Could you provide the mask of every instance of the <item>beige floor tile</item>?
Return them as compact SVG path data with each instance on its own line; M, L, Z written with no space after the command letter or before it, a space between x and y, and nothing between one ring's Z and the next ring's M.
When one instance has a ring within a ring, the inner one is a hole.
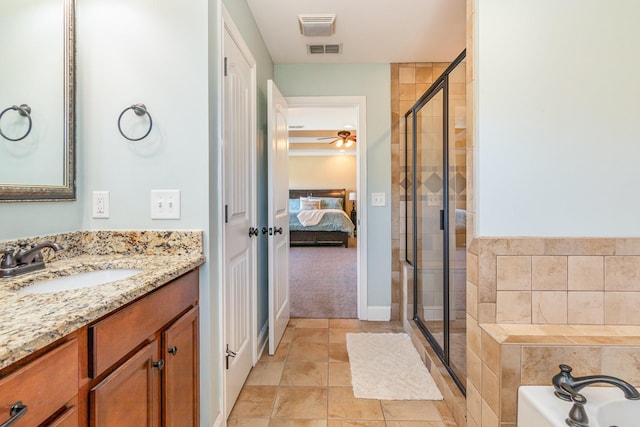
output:
M440 421L387 421L386 427L447 427L444 423Z
M286 364L280 383L283 386L307 386L326 387L328 384L328 362L297 362L291 361Z
M385 420L428 421L442 421L439 410L435 401L382 401L382 407L384 414Z
M302 420L280 419L273 419L268 427L327 427L327 419L319 420Z
M262 419L244 418L229 418L227 421L227 427L269 427L270 420L267 418Z
M393 333L404 332L401 322L397 321L386 322L366 321L361 321L363 332L376 333Z
M329 327L339 329L361 329L360 319L329 319Z
M276 393L277 387L273 386L244 386L238 398L230 415L230 418L267 418L271 416L274 401L276 397Z
M290 326L288 326L285 331L282 338L281 339L281 343L286 343L291 342L292 338L293 339L295 328Z
M285 364L284 362L258 362L251 370L245 384L250 385L272 385L276 386L280 384L280 380L282 375Z
M399 322L361 322L355 319L299 319L292 319L274 356L262 355L259 362L251 372L228 421L229 427L455 427L455 422L443 401L384 401L354 398L351 383L351 376L346 347L346 334L359 332L390 333L403 332Z
M290 361L307 361L328 362L328 344L324 343L320 343L298 342L296 341L291 343L287 360Z
M328 420L328 427L385 427L385 421L360 420Z
M295 328L329 328L329 319L312 319L298 318L295 322Z
M329 405L328 418L333 419L335 418L353 420L383 420L384 418L379 400L365 399L356 399L353 395L351 387L329 387Z
M303 419L321 419L326 417L327 411L327 388L315 387L284 387L280 386L278 390L273 410L272 418Z
M356 328L344 328L342 329L329 329L329 342L334 343L346 343L346 333L361 333L363 330Z
M290 344L290 342L283 342L281 341L276 350L275 355L269 355L267 347L261 356L260 361L266 362L281 361L285 361L287 357Z
M350 364L342 362L337 362L335 363L329 363L329 373L328 382L329 386L351 386L351 379Z
M329 329L325 328L297 328L294 330L293 341L300 342L327 343L328 339Z
M346 343L329 343L329 362L347 362L349 361Z
M436 401L435 404L439 412L442 421L447 425L450 425L446 423L449 423L455 425L456 425L455 420L450 410L445 402L446 401Z

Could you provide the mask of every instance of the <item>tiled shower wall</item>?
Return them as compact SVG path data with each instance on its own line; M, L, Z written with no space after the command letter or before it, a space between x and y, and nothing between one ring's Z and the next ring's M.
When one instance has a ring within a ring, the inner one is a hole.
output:
M468 248L467 261L467 334L467 426L472 427L513 427L516 421L516 390L520 384L549 384L560 363L574 365L576 375L605 374L620 376L631 381L637 381L640 370L640 317L636 315L640 300L640 238L474 238Z
M431 85L446 69L451 64L447 63L402 63L398 64L391 64L391 101L392 127L391 144L392 166L392 207L392 297L391 320L400 320L401 295L400 274L400 261L405 259L405 247L406 231L404 227L406 215L405 200L401 199L407 185L405 178L406 171L404 145L404 130L403 125L404 115Z

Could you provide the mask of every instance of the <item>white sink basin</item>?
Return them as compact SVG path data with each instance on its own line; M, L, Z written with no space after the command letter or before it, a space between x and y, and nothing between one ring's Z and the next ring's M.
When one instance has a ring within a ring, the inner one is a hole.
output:
M38 282L20 289L16 292L24 294L57 292L77 289L96 286L128 278L144 271L140 269L107 269L105 270L100 270L80 273L56 278Z

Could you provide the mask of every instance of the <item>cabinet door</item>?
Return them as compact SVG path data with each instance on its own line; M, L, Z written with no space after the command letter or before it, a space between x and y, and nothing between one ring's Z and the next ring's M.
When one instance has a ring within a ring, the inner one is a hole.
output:
M196 306L186 313L166 330L163 334L163 357L166 363L163 379L164 394L163 395L164 421L163 425L170 427L198 426L199 422L198 349L198 307Z
M159 427L160 416L159 394L160 368L154 365L158 362L158 341L153 341L125 362L90 391L90 404L91 426L100 427Z
M73 406L68 408L61 414L48 424L47 423L47 427L79 427L79 421L78 406Z

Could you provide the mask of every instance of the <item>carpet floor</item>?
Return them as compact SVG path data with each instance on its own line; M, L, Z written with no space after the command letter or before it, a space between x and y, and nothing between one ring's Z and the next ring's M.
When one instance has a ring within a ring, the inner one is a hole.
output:
M312 247L290 247L290 298L291 306L290 311L291 317L314 318L357 318L357 250L354 246L349 248L339 247Z

